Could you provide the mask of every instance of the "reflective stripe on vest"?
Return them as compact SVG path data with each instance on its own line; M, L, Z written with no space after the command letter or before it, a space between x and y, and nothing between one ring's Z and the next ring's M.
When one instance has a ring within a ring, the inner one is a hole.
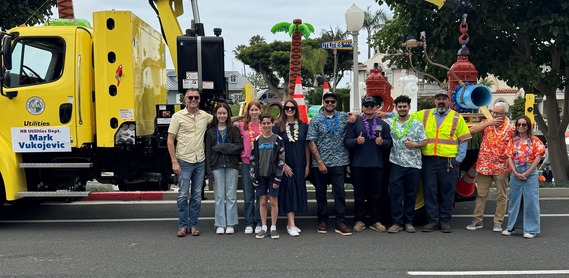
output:
M456 157L458 153L458 139L455 135L459 118L459 114L453 110L450 110L443 120L440 126L437 127L437 120L435 115L433 115L434 109L430 109L424 111L423 118L423 122L427 138L427 145L423 150L423 155L430 156L452 157Z

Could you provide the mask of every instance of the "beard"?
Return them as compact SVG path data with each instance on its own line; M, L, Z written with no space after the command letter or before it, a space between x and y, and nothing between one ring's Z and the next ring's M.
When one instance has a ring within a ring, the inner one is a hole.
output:
M398 113L399 117L403 118L407 116L408 115L408 111L399 111Z
M442 113L446 112L447 109L444 103L439 103L439 105L437 107L437 112L441 114L444 114Z

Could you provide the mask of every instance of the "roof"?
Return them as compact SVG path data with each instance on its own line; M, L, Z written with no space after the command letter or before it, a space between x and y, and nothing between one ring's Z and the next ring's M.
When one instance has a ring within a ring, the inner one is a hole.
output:
M244 88L245 84L248 80L247 78L237 71L225 71L225 77L227 78L228 86L228 91L240 91ZM166 80L167 90L171 91L172 90L178 90L178 82L175 70L173 69L166 69L167 80ZM234 80L232 80L231 76L235 76Z

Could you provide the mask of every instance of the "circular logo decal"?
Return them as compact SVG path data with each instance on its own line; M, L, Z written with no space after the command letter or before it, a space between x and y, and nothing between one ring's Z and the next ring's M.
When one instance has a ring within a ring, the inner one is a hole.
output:
M26 107L29 113L33 115L39 115L44 112L45 108L45 102L39 97L34 97L36 96L29 98L26 103Z

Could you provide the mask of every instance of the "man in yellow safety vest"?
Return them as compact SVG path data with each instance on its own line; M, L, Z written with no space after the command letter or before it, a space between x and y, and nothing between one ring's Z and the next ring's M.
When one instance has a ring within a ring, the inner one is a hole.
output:
M452 231L449 223L451 219L457 181L460 172L459 165L466 156L467 142L472 137L463 117L457 112L451 109L449 96L444 90L435 95L435 108L418 111L415 116L424 126L427 138L427 146L422 149L422 174L425 204L428 224L423 227L423 232L430 232L439 229L444 233L448 233Z

